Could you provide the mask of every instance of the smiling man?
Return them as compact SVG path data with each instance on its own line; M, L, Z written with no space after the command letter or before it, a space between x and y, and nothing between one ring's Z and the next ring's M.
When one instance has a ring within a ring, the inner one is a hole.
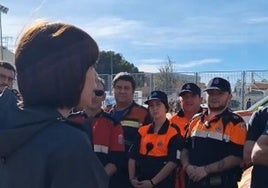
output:
M144 107L138 104L133 100L134 94L136 87L136 83L133 77L129 73L125 72L119 72L114 78L112 83L113 91L116 103L113 107L110 112L112 116L117 120L120 121L123 128L124 139L125 143L125 157L121 164L121 168L119 174L120 177L118 177L121 181L121 187L132 187L129 181L128 172L127 165L128 167L128 157L129 153L128 152L133 145L135 141L138 134L138 128L143 125L150 123L151 119L148 110Z
M15 75L16 73L15 69L12 64L9 63L4 61L0 61L0 93L2 93L3 89L7 87L11 89L13 88L13 84L15 79Z
M170 122L174 124L179 128L180 132L180 133L183 137L184 138L187 128L189 122L196 113L198 113L202 112L201 104L202 100L201 93L201 89L194 83L185 83L181 88L180 92L178 94L178 102L181 107L181 109L175 114L171 117ZM176 179L175 180L176 184L175 188L184 188L185 186L185 172L181 166L180 164L177 169Z

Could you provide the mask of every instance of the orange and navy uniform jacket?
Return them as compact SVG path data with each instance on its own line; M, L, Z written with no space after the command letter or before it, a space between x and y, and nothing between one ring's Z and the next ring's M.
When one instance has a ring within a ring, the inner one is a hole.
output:
M182 109L180 110L174 115L169 119L171 123L173 123L178 126L179 130L180 130L180 134L184 137L188 126L189 121L186 117L185 119L184 111ZM201 107L200 110L196 113L201 113L203 111Z
M112 163L118 166L123 157L124 153L123 131L122 127L119 122L115 120L107 113L103 111L101 111L101 112L95 115L91 122L91 125L89 124L88 125L91 129L92 138L91 138L94 151L98 157L101 162L104 166L108 163ZM71 120L80 123L89 123L86 121L88 117L86 114L82 112L78 112L80 113L75 113L70 115L69 118Z
M189 123L189 121L185 116L184 111L181 109L169 119L170 122L177 126L178 126L179 131L183 138L185 138L186 131ZM185 188L185 172L184 170L180 165L177 169L175 180L175 188ZM203 110L201 107L200 110L196 113L199 113L203 111Z
M114 107L113 107L110 112L111 116L120 122L123 128L124 136L125 147L125 151L128 152L130 148L133 144L134 143L138 133L137 132L138 128L141 126L152 122L148 109L140 105L139 105L133 101L133 103L127 108L122 111L116 111Z
M178 131L177 127L171 124L167 119L160 129L158 133L154 133L154 123L153 123L140 127L138 131L138 137L136 142L130 152L130 158L134 159L138 165L138 167L136 171L136 175L139 180L146 180L151 179L164 167L167 162L171 161L177 163L179 163L180 156L180 152L183 146L183 140ZM174 173L171 175L157 185L157 187L163 187L161 186L171 187L167 185L174 185Z
M238 115L232 112L228 109L226 109L220 114L219 114L210 120L208 120L207 111L196 115L189 124L189 128L186 134L186 143L185 147L189 152L189 160L190 164L198 166L203 166L220 160L228 156L233 155L241 158L242 160L243 154L243 146L245 142L247 132L245 123L243 119ZM235 171L240 171L236 167L220 174L226 173L227 175L231 175Z

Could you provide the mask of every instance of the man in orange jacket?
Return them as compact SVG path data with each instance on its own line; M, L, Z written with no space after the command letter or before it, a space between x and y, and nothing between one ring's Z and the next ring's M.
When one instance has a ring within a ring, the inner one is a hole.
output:
M202 100L201 94L201 90L196 84L192 83L187 83L182 86L182 87L179 93L178 100L179 105L180 104L181 108L177 113L170 118L170 122L176 124L178 127L182 136L183 136L184 138L187 127L188 123L195 114L199 112L202 112L202 108L200 107ZM182 166L179 166L176 173L175 188L185 188L185 173L181 167Z
M228 105L232 98L232 92L230 82L225 79L218 77L216 77L209 81L206 90L207 94L208 110L194 116L189 125L186 135L186 142L181 154L181 162L187 174L188 179L187 182L187 188L237 188L237 181L239 181L241 174L241 170L240 165L242 161L243 153L243 147L246 136L246 126L244 120L239 116L231 111L228 107Z
M138 128L143 125L151 122L151 118L149 114L148 109L138 104L134 100L134 94L136 87L136 83L133 76L129 73L125 72L119 72L114 78L112 83L113 91L116 103L109 112L113 118L120 122L122 126L123 130L125 149L125 156L123 160L121 160L121 167L118 172L118 179L120 179L121 187L131 187L131 184L129 180L128 173L128 158L129 152L134 143L136 138L138 134Z

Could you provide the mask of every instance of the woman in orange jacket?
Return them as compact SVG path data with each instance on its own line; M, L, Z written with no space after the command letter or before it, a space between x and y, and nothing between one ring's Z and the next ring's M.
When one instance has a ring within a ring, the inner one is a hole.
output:
M130 153L129 166L129 175L130 181L133 187L138 188L147 188L154 187L161 188L174 187L174 175L175 169L179 162L180 156L180 151L182 147L182 138L177 128L172 124L169 121L166 117L166 114L169 108L168 103L167 96L164 92L160 91L153 91L144 104L148 104L149 111L153 119L152 123L143 126L138 129L138 137L137 142L133 146Z

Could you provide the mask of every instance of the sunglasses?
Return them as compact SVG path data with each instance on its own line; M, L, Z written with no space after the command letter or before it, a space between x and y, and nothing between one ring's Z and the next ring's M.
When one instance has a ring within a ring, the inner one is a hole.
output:
M101 97L99 96L103 96L105 92L103 90L99 90L97 89L95 90L94 91L95 95Z

